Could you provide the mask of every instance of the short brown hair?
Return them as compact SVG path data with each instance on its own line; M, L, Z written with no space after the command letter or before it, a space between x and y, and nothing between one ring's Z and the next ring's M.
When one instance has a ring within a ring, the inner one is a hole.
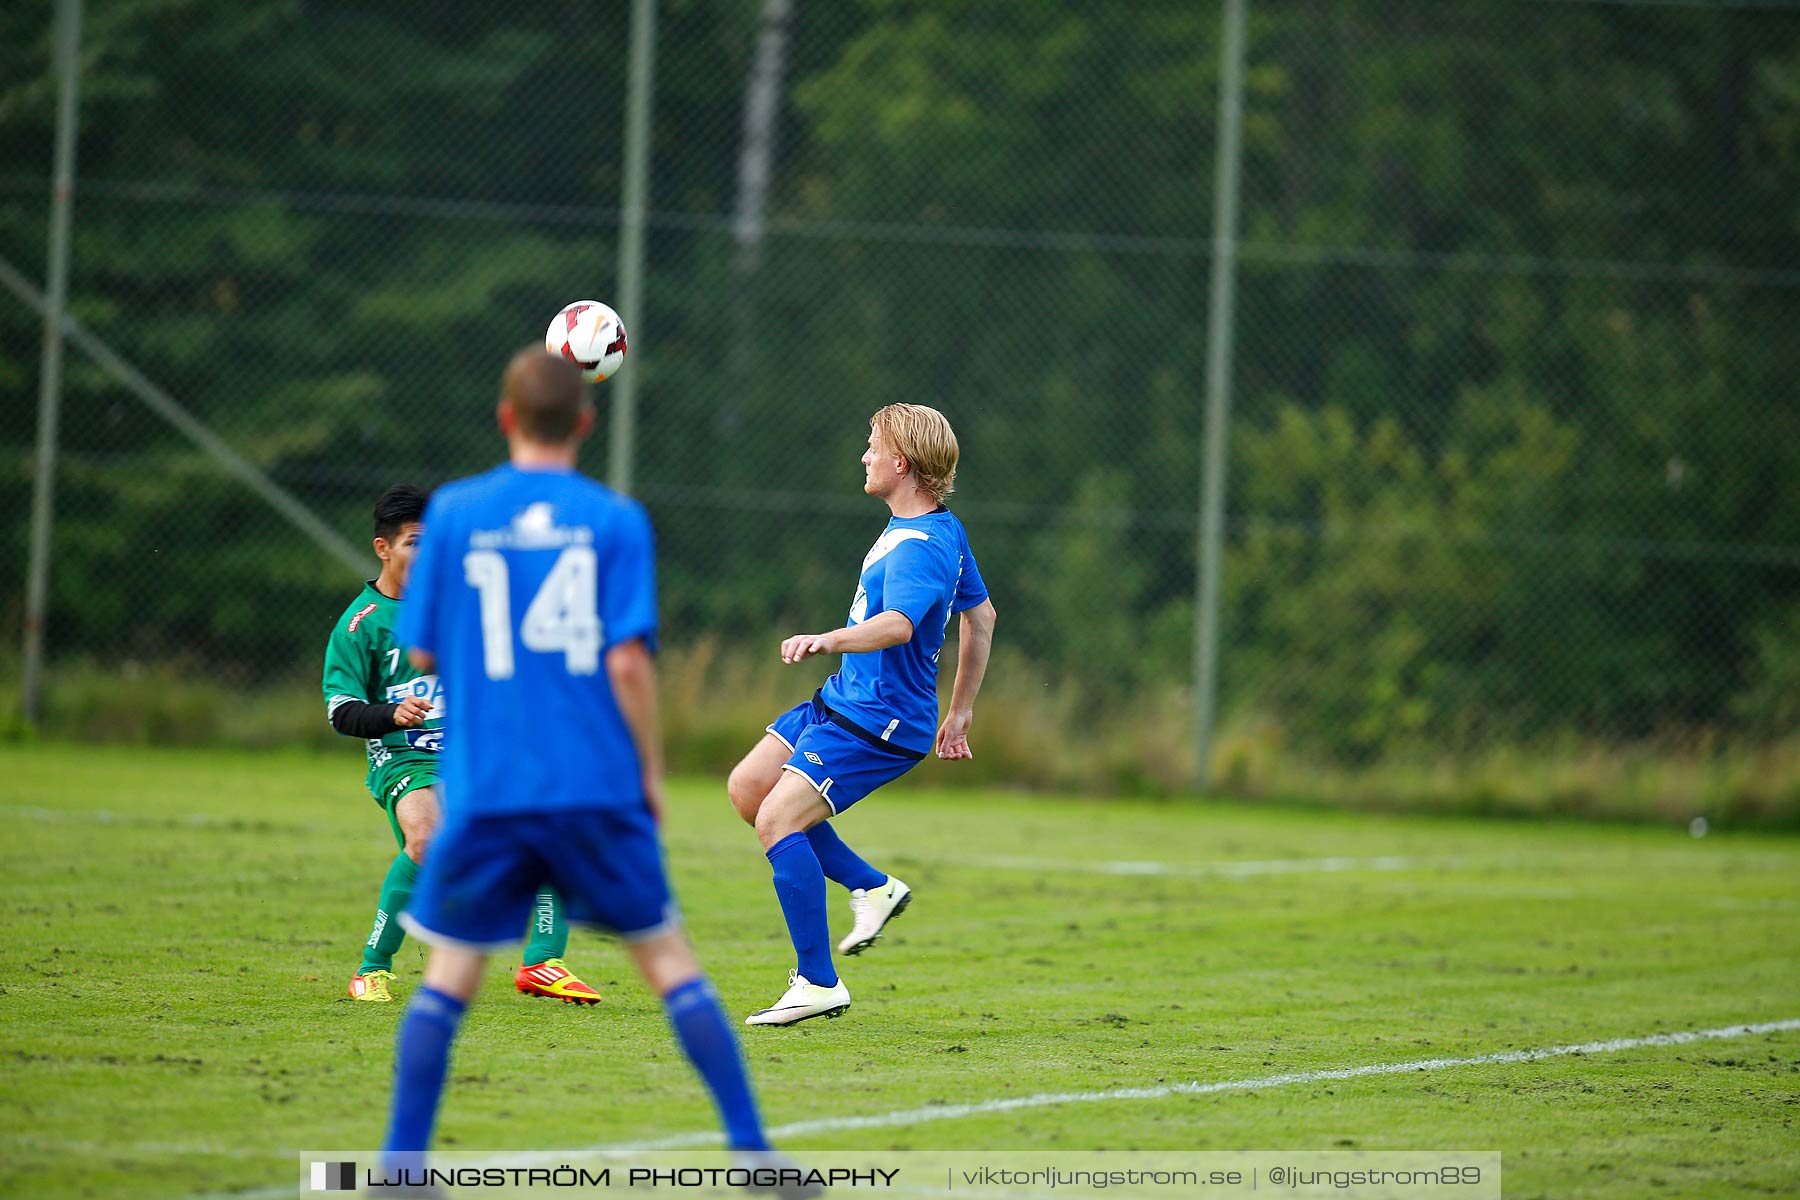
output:
M959 446L951 425L941 412L928 406L898 402L881 408L871 417L871 427L878 435L883 445L907 460L920 487L941 503L952 492L959 455Z
M579 369L573 364L536 346L521 350L512 357L503 376L502 399L511 404L518 433L529 441L553 445L566 443L573 437L580 415L589 406L589 397Z

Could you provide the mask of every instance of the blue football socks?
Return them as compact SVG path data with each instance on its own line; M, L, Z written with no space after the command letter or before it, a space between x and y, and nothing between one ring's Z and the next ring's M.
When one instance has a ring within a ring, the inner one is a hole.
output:
M725 1128L729 1148L736 1150L769 1150L738 1041L722 1008L717 993L707 978L699 977L678 986L663 997L664 1010L680 1044L711 1093Z
M773 870L773 881L796 953L798 972L811 983L828 987L836 984L839 978L832 964L826 908L825 875L806 833L796 832L784 837L766 851Z
M421 986L414 994L398 1032L392 1108L389 1127L383 1147L384 1164L418 1165L416 1155L428 1148L447 1071L450 1049L466 1007L462 1001L429 986Z
M806 832L806 837L816 856L825 877L848 889L872 890L883 886L887 879L886 874L874 868L853 851L839 836L828 821L822 821Z

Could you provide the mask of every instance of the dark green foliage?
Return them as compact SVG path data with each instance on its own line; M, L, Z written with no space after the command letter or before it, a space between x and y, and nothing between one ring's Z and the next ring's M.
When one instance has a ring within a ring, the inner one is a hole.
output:
M1230 710L1272 718L1295 746L1350 764L1430 745L1455 751L1562 731L1621 741L1718 727L1777 732L1800 598L1799 230L1800 14L1786 9L1347 1L1251 5L1223 676ZM837 624L851 596L850 569L883 516L856 492L865 416L881 403L916 398L945 408L964 443L958 497L1013 647L1078 689L1083 711L1116 710L1189 674L1217 70L1217 15L1205 4L804 4L792 27L761 270L739 270L732 233L746 83L759 4L663 3L657 46L650 282L629 365L641 386L637 487L658 520L670 636ZM374 8L280 0L96 0L88 9L73 294L76 315L357 542L372 496L399 478L434 484L498 457L489 417L498 366L568 299L614 299L626 6ZM353 579L284 527L77 355L70 359L52 632L55 653L207 660L249 675L310 661ZM0 19L0 257L41 272L53 98L45 8L13 5ZM0 504L25 512L36 378L36 318L0 302L0 447ZM0 563L1 610L15 622L26 535L16 520Z

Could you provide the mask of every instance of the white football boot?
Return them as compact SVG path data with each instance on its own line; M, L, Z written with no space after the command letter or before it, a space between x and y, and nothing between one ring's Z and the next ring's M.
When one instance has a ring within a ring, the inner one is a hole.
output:
M829 988L814 984L796 971L790 971L788 990L773 1006L753 1013L744 1020L747 1025L788 1025L819 1016L834 1018L846 1011L850 1004L850 995L842 979Z
M870 948L879 939L886 924L905 910L910 903L911 889L903 882L889 875L884 884L874 889L856 889L851 892L850 902L854 920L853 930L837 945L839 953L849 956L857 955Z

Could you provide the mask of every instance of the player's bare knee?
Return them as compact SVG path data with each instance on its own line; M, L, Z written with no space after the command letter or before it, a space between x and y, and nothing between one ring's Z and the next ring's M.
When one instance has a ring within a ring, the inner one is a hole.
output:
M676 929L661 932L648 939L628 944L628 951L646 982L660 997L702 974L700 965L684 932Z
M766 850L789 834L797 830L793 828L791 819L784 819L780 815L766 809L758 812L754 820L754 827L761 843Z
M430 788L424 788L409 792L396 803L395 815L403 837L403 853L416 864L421 864L439 823L439 815L435 794Z
M424 984L468 1004L479 990L482 972L486 962L487 954L466 947L450 946L434 946L428 957L422 980Z
M828 810L816 792L808 784L797 782L787 786L778 783L761 805L755 820L755 828L765 850L792 833L804 832L823 818Z
M755 826L759 810L769 790L746 764L740 763L730 774L727 784L728 796L736 812L745 823Z
M416 817L412 820L401 820L401 827L403 842L402 850L411 861L418 865L422 865L436 831L436 820L429 817Z

